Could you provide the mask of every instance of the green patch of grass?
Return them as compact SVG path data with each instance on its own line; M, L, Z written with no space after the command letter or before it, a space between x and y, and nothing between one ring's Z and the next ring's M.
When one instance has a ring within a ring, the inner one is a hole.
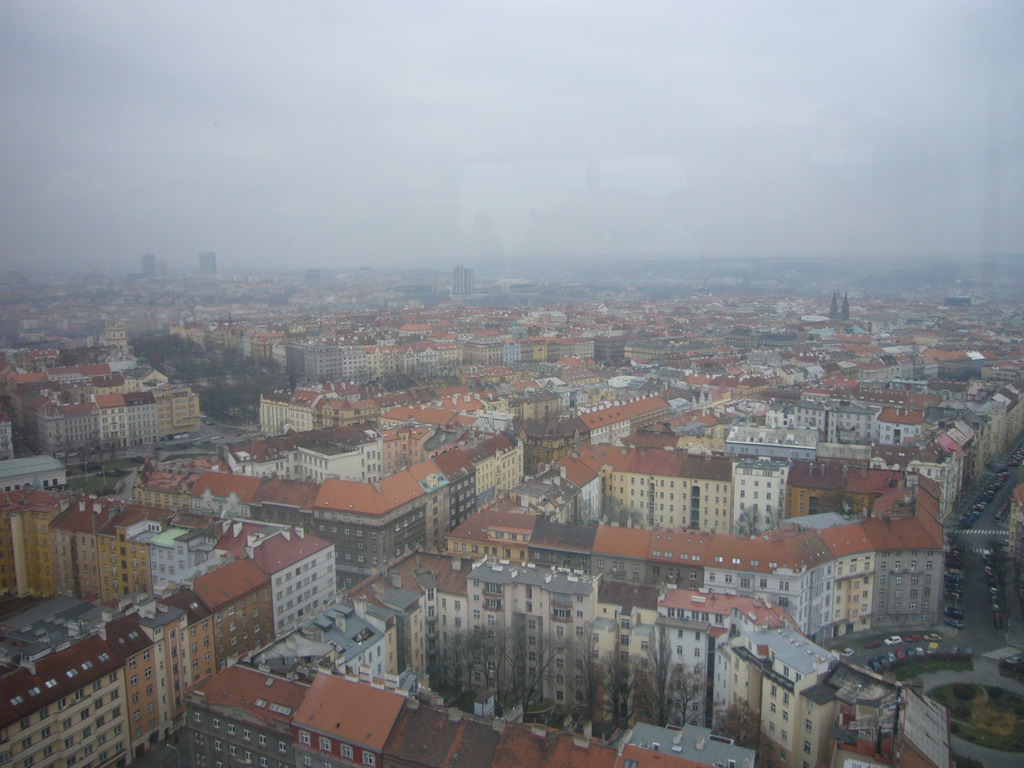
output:
M78 476L69 478L69 488L75 491L102 496L110 495L116 492L116 487L122 478L109 476L104 477L101 473L87 476Z
M954 753L953 756L953 761L956 768L985 768L983 763L977 760L961 755Z
M969 660L965 661L930 659L926 657L919 657L912 660L908 660L896 667L892 670L897 680L903 681L917 677L921 675L944 670L965 671L973 671L973 662Z
M999 674L1004 677L1024 683L1024 665L1012 665L1000 663L999 668Z
M1005 751L1015 751L1024 747L1024 718L1021 714L1024 709L1024 697L997 687L971 684L954 684L939 687L928 692L929 696L950 709L953 722L953 733L961 738L984 747ZM973 693L973 698L964 698L965 691L969 695ZM958 696L957 688L964 689L959 691L962 695Z

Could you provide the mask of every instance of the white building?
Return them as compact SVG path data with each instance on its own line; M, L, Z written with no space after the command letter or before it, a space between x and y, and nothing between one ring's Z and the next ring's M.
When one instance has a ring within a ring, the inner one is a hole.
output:
M300 527L280 531L246 547L246 552L271 580L275 634L281 635L293 629L306 617L318 609L335 601L337 593L335 575L335 546L325 540L305 532Z
M733 468L733 495L731 532L743 535L753 535L776 528L783 512L789 466L788 462L763 457L759 459L737 459Z

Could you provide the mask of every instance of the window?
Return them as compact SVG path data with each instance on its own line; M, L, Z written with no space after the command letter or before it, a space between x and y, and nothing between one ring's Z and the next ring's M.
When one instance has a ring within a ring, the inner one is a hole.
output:
M330 751L331 747L330 739L321 736L319 739L319 745L320 749L326 751Z
M299 740L301 744L308 745L310 744L310 736L309 732L303 731L299 731Z
M362 757L364 765L371 766L375 766L375 755L372 753L364 751Z
M351 746L346 744L341 744L341 755L350 760L353 756L353 750Z

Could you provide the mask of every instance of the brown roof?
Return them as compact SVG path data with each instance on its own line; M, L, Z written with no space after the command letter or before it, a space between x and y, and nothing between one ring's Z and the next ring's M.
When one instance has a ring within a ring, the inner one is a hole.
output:
M594 540L593 553L642 559L646 557L653 531L644 529L627 528L605 525L600 525Z
M269 579L252 560L237 560L196 578L193 583L193 590L209 610L215 611L261 588L269 586Z
M519 724L509 724L503 732L494 758L491 764L492 768L522 768L526 766L542 766L554 768L613 768L617 755L614 749L596 742L589 743L585 746L578 745L572 735Z
M306 728L338 738L348 743L365 747L380 753L402 709L405 697L397 693L382 690L329 674L318 674L294 718L295 725L299 728Z
M425 706L420 706L416 709L404 708L389 736L385 749L386 754L428 768L484 768L492 763L501 735L490 725L465 717L455 720L449 719L448 712Z
M76 690L82 688L123 666L123 662L107 642L95 635L79 641L67 649L46 656L35 662L34 669L22 666L0 676L0 727L9 726L41 708L54 702Z
M234 665L224 669L195 686L192 690L202 694L207 705L213 707L229 707L241 709L265 722L276 721L283 724L290 724L293 715L301 706L308 690L308 686L241 665Z
M412 474L406 470L383 478L379 488L373 484L347 480L328 479L323 482L315 502L315 508L349 512L371 515L383 515L425 494L424 489Z
M261 478L248 476L214 472L205 472L197 479L192 489L192 496L201 497L208 489L215 498L226 498L233 493L237 496L240 502L246 503L254 501L257 492L261 484Z
M294 528L262 540L253 550L252 559L264 573L270 576L306 558L331 546L329 542L314 535L305 533L301 528Z
M450 538L484 542L489 540L488 532L490 528L499 527L505 530L515 530L523 532L531 536L538 519L536 515L525 513L487 509L483 509L471 515L462 523L446 535Z

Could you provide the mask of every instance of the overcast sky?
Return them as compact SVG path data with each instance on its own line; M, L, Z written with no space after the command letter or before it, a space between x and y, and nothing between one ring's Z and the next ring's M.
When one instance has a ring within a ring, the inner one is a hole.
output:
M220 266L450 265L520 254L682 254L687 255L836 254L976 256L985 252L1024 252L1024 4L1019 0L886 2L572 2L513 0L506 2L192 2L4 0L0 9L0 266L8 268L111 266L138 271L140 254L153 252L171 268L196 269L198 251L216 250Z

